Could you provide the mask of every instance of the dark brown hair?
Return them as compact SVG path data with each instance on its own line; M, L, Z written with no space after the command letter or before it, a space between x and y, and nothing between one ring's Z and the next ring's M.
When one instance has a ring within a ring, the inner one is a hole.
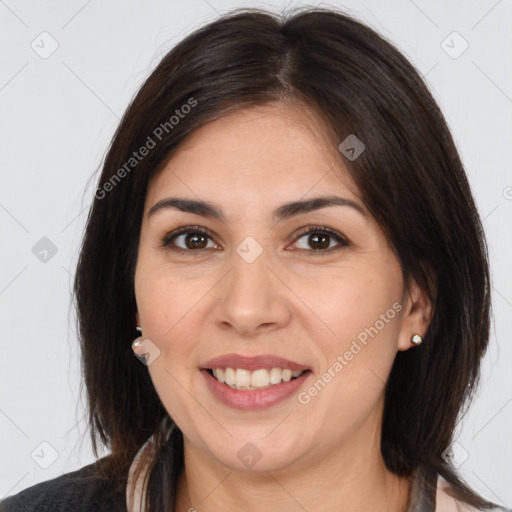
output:
M441 475L450 482L455 496L483 510L491 505L468 488L442 454L449 448L456 425L468 405L478 381L480 362L488 343L490 307L488 259L483 231L461 160L442 113L417 70L390 42L362 23L336 10L308 9L278 16L258 9L244 9L225 15L189 35L164 57L140 89L126 111L108 149L83 240L74 286L77 306L83 368L94 454L100 442L112 451L102 467L103 475L121 486L133 457L152 433L156 438L149 481L147 511L174 510L176 482L183 463L183 438L177 426L168 442L159 432L162 421L173 425L153 386L146 367L134 357L130 344L138 334L135 328L134 274L147 184L189 134L207 122L238 109L285 100L319 115L335 147L349 135L354 133L367 147L355 161L344 160L365 204L384 231L399 260L407 283L412 279L428 292L434 304L434 315L421 347L398 353L387 384L381 444L385 464L395 475L409 476L417 467ZM156 143L145 157L126 166L135 151L148 144L148 136Z

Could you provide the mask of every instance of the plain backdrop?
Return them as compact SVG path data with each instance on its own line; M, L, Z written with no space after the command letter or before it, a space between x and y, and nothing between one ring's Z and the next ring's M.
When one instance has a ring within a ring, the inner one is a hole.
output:
M231 0L145 1L28 1L0 0L0 229L0 306L2 346L0 369L0 498L90 463L94 460L86 426L84 403L80 398L80 371L74 312L70 302L70 291L88 206L91 202L97 170L124 109L145 78L175 43L199 26L236 7L255 6L280 11L287 3L236 2ZM366 22L398 46L426 78L449 123L462 156L484 223L489 245L493 279L494 320L490 348L483 365L483 379L479 394L458 430L453 456L463 476L475 490L497 503L512 506L511 434L512 414L512 341L512 293L510 265L512 258L512 82L512 2L508 0L448 1L406 0L376 0L333 2L321 4L338 7ZM305 4L288 0L287 10Z

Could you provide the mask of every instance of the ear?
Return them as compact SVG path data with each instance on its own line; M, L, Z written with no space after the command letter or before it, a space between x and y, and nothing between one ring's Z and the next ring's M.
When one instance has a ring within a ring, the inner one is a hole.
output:
M398 337L398 343L397 350L404 351L416 346L411 340L412 335L418 334L423 337L427 331L431 321L433 313L433 309L432 302L427 292L421 288L413 281L406 293L403 303L404 305L402 319L402 323Z
M140 326L140 317L138 311L136 314L136 326Z

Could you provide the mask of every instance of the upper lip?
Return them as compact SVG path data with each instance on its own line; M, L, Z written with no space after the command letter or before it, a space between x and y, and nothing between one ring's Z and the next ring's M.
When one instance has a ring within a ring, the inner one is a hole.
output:
M300 371L311 370L308 366L284 358L269 354L265 354L257 356L245 356L232 353L233 354L226 354L216 357L205 362L201 365L201 369L212 369L230 367L230 368L252 370L267 368L274 368L289 369L293 371Z

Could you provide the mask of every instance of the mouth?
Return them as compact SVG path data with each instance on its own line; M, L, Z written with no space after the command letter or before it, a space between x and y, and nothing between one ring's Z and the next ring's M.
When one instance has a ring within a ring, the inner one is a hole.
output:
M303 364L270 354L252 355L243 355L233 353L222 355L204 362L199 369L205 380L205 384L215 399L223 404L235 409L254 410L270 407L282 402L294 396L301 387L305 385L312 373L312 369Z
M213 397L219 402L231 408L242 410L251 410L256 411L274 406L291 398L299 392L300 388L307 385L306 383L312 374L310 370L298 370L282 369L277 367L269 368L260 368L252 371L245 369L227 367L223 368L203 368L200 372L204 377L206 386Z
M306 373L310 373L310 369L300 370L292 370L288 368L281 368L277 367L269 368L261 368L254 370L250 370L241 368L225 367L211 368L204 369L212 378L232 389L242 391L263 390L297 379Z

